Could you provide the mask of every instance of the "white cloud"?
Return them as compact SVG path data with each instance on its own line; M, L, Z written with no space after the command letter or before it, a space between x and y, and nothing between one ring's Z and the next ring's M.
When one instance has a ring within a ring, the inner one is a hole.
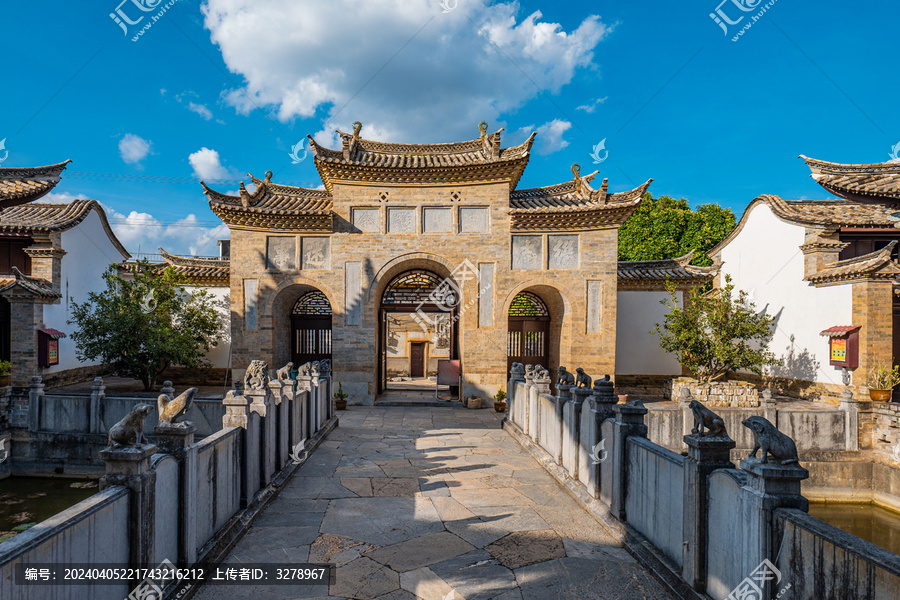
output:
M240 175L234 171L228 169L221 164L219 153L215 150L203 147L196 152L189 155L189 160L190 164L198 178L205 181L209 181L229 179L241 179Z
M599 104L603 104L608 99L608 95L604 97L595 99L592 103L584 105L577 106L575 110L581 110L585 112L590 114L595 112L596 108Z
M227 239L231 236L228 227L223 224L214 225L202 222L193 214L173 222L164 222L147 213L131 211L127 216L108 207L104 206L107 216L116 235L129 252L156 253L160 247L173 254L207 255L212 256L217 254L218 250L215 242L220 239Z
M567 147L570 143L562 138L564 133L572 127L571 122L555 119L537 128L537 134L535 151L541 155L547 155Z
M73 194L66 192L50 192L41 198L39 202L46 203L67 204L75 200L85 200L90 198L83 194Z
M139 163L150 154L152 143L134 134L128 133L123 136L118 145L120 154L123 161L129 164L135 164Z
M206 120L210 120L213 118L213 114L209 108L205 105L192 102L189 102L188 106L188 110L196 113Z
M478 122L485 120L496 123L502 114L518 108L542 92L556 93L572 79L577 69L592 66L595 46L612 30L596 16L587 16L575 30L567 32L557 23L544 22L539 11L520 19L518 3L487 4L488 0L468 0L446 15L434 0L383 0L377 3L348 0L282 2L278 0L208 0L202 7L206 24L229 69L245 78L245 87L224 93L225 101L244 114L259 109L273 111L281 121L325 114L322 130L315 135L322 143L330 143L333 129L351 130L353 120L364 122L364 137L394 141L429 142L476 138Z

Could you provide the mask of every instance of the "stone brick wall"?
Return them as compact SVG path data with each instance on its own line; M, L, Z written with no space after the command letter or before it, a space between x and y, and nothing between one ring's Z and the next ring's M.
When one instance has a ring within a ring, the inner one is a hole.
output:
M506 183L445 187L388 187L353 185L334 185L334 232L331 236L329 265L319 270L288 269L281 271L267 269L267 232L233 230L231 257L232 365L244 366L254 359L267 360L274 369L290 360L290 310L297 297L314 288L327 295L333 310L332 343L335 377L351 395L350 402L371 402L377 391L377 359L381 296L388 283L396 276L411 269L428 269L445 278L466 260L476 266L485 263L494 264L494 285L491 297L493 322L491 326L479 325L479 283L474 279L460 283L463 309L458 324L458 340L467 394L491 396L506 383L508 307L517 293L528 289L543 298L551 313L550 369L562 363L571 369L580 366L594 377L615 373L617 229L579 233L579 268L568 270L512 270L509 222L509 191ZM385 226L388 207L417 207L420 221L422 207L451 207L489 207L490 231L486 233L387 233ZM587 280L601 282L601 325L598 333L587 333ZM377 208L381 215L381 233L352 233L352 208ZM244 317L244 279L258 280L257 329L247 329ZM348 264L358 263L361 274L358 307L352 306L354 291L345 288ZM348 312L359 308L359 325L349 323Z
M737 380L702 383L696 380L687 378L671 379L666 385L665 391L666 399L677 402L683 389L688 389L693 399L697 400L710 407L730 407L751 408L760 407L760 396L756 386L746 382Z
M10 396L12 388L9 385L4 387L0 387L0 432L7 430L9 427L9 414Z
M111 373L110 369L108 365L90 365L46 374L42 373L46 369L40 369L38 374L42 375L42 380L46 388L58 387L92 380L98 376L105 376Z
M852 324L861 326L859 334L859 366L852 374L855 385L866 385L869 374L875 362L890 366L893 353L892 343L893 329L893 287L891 282L863 282L852 284Z

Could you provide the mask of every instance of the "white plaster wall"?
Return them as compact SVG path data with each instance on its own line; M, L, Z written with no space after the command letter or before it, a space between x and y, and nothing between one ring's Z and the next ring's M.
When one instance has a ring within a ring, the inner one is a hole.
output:
M214 304L221 317L224 338L204 356L212 364L213 368L226 368L230 366L231 354L231 333L230 288L225 286L186 286L185 290L206 290L213 299Z
M667 292L641 291L619 291L617 295L616 374L668 375L681 375L681 368L674 356L661 349L658 336L654 333L650 333L656 323L662 324L668 310L660 301L669 297Z
M722 273L730 275L735 286L748 292L758 308L765 307L769 315L777 316L776 331L769 347L779 358L794 358L774 370L777 375L837 384L841 382L840 372L828 365L827 340L819 335L820 331L834 325L850 325L852 313L852 291L850 285L845 285L816 288L804 280L804 257L799 247L804 243L805 227L784 222L777 218L766 204L760 203L747 216L743 230L720 252L723 263ZM787 350L794 335L793 354Z
M58 303L45 305L43 311L44 326L71 334L73 326L66 323L70 317L73 302L85 302L89 292L101 292L105 287L102 275L110 264L119 262L125 258L111 241L103 226L100 216L96 211L92 211L81 224L61 233L62 248L68 253L62 258L61 269L61 298ZM45 369L43 373L51 373L83 366L98 364L98 362L79 362L76 358L74 341L69 337L59 339L59 364Z

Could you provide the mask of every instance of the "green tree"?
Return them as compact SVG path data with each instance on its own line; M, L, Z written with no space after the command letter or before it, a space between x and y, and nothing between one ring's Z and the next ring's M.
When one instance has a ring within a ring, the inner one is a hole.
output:
M654 199L649 193L645 193L640 206L623 224L619 231L619 260L657 260L681 256L693 250L697 252L691 264L707 266L713 263L705 253L719 242L735 228L736 222L733 212L716 204L702 204L693 212L685 199L677 200L665 195Z
M678 305L676 286L670 282L667 286L670 298L660 301L669 309L662 326L658 322L654 328L663 349L676 355L680 364L688 369L698 380L706 382L718 380L735 371L747 370L762 376L762 367L779 363L774 354L767 349L774 329L774 319L762 311L758 312L754 304L742 289L735 295L730 276L725 276L725 287L702 293L697 287L691 290L683 307Z
M214 298L204 290L187 292L182 285L187 281L170 266L160 270L145 261L130 267L130 277L118 276L115 264L103 276L107 288L101 293L91 292L85 302L73 304L71 323L78 327L72 335L79 360L99 360L111 367L117 375L141 379L145 390L150 390L161 373L171 364L191 368L208 368L211 364L202 357L223 338L221 318L214 306Z

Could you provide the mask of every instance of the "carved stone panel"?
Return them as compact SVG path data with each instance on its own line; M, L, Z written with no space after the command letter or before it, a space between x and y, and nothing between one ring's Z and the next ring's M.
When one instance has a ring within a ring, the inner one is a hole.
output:
M451 209L447 208L429 208L427 207L423 209L423 231L426 233L452 233L452 216Z
M391 233L416 233L416 220L415 209L411 208L392 208L388 210L388 231Z
M253 330L257 329L257 298L258 282L254 279L245 279L243 283L244 291L244 310L245 326L247 330Z
M329 238L323 237L303 237L301 240L301 268L305 270L325 270L330 268L330 242Z
M380 217L380 209L376 208L352 208L352 223L356 232L369 233L377 233L381 232Z
M543 251L542 236L522 235L514 235L512 238L512 269L517 270L538 270L543 268Z
M345 262L345 303L346 325L360 325L362 297L362 290L361 285L362 277L361 262Z
M296 238L279 236L275 237L271 236L267 238L267 269L271 270L286 271L296 270Z
M587 281L587 333L592 334L600 333L601 315L601 281Z
M577 235L549 235L549 269L577 269L579 261L579 241Z
M460 207L459 212L459 228L461 233L485 233L489 232L489 209L481 207Z

